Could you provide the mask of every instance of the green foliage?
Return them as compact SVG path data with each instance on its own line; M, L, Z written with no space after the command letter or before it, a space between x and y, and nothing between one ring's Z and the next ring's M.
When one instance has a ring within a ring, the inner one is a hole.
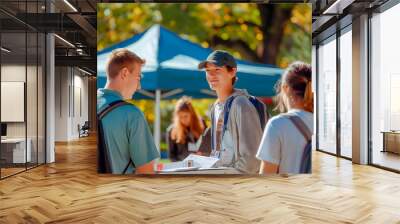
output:
M98 50L119 42L145 30L155 24L159 24L179 34L184 38L200 44L204 47L210 47L216 37L226 41L241 41L250 48L248 49L258 56L261 49L269 46L262 46L264 37L261 26L260 12L256 4L244 3L215 3L211 4L205 3L196 4L190 3L182 3L178 4L168 3L161 4L153 3L140 4L134 3L125 4L119 3L98 3ZM280 47L280 53L277 59L277 65L286 68L287 64L295 60L302 60L307 62L311 62L311 4L296 4L292 11L292 15L289 22L285 27L283 42ZM231 51L236 57L249 60L253 60L246 51L234 45L222 45L218 44L214 47ZM276 4L275 7L283 9L294 6L289 4Z
M283 42L278 56L279 66L284 68L293 61L300 60L311 64L311 57L312 39L311 34L312 26L310 21L311 19L311 4L297 4L294 8L292 12L292 16L291 21L285 29L285 34L283 38Z

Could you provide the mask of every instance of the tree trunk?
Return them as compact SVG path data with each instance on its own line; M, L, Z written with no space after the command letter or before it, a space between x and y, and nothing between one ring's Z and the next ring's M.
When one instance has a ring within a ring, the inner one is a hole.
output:
M293 7L288 6L278 7L272 4L258 4L258 6L260 13L262 24L263 40L262 53L260 57L263 63L272 64L277 64L277 58L279 53L280 47L283 37L284 29L287 23L290 19Z

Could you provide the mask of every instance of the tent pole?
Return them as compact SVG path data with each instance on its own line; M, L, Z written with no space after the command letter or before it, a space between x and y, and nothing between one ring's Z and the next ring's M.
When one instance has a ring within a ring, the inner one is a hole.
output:
M158 89L157 88L155 96L156 94L155 101L156 99L155 106L155 111L154 130L154 141L158 150L159 150L160 153L160 137L161 129L160 131L161 119L160 106L161 94L161 90Z

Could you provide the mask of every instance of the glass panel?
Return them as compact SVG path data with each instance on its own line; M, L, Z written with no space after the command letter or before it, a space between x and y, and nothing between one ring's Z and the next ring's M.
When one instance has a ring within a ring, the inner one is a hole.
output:
M27 109L27 142L29 145L31 153L30 156L31 157L28 161L27 166L29 168L37 166L38 161L38 141L37 137L38 129L38 106L37 108L38 100L38 35L37 31L28 29L27 32L27 52L28 56L27 67ZM26 9L26 17L29 22L33 24L37 24L39 16L35 16L39 10L39 5L37 1L28 1Z
M32 167L37 165L38 155L38 143L37 139L38 125L38 110L37 106L38 102L38 81L38 66L37 68L38 60L38 36L36 32L31 32L27 34L28 42L28 51L27 74L27 109L27 141L29 145L31 153L30 152L30 157L28 160L28 168Z
M1 144L2 178L26 170L26 161L30 159L30 150L27 151L26 130L26 95L26 81L27 69L26 62L27 58L26 37L25 25L14 18L19 17L26 7L26 3L17 1L17 4L9 5L8 11L15 12L10 14L0 13L1 25L1 80L1 119L3 130ZM12 2L2 1L1 4L2 8L7 7L5 4L9 4Z
M1 178L24 170L28 167L32 167L45 162L45 146L44 142L45 128L45 76L44 72L45 58L45 35L39 33L30 26L22 22L27 20L33 24L38 22L31 19L39 18L34 14L45 12L45 1L3 0L0 3L0 7L9 13L0 12L1 48L2 46L0 63L1 67L1 93L2 93L0 110L2 115L2 142L0 149L0 156Z
M371 114L372 118L372 163L393 169L400 170L400 105L398 97L400 94L400 69L398 59L398 52L400 52L400 45L397 43L400 38L400 33L392 27L397 27L397 24L400 19L400 5L397 5L392 8L380 14L375 15L371 20L372 24L372 78L371 82L372 92L372 110Z
M25 33L1 33L1 44L3 48L8 50L1 50L2 57L1 58L1 119L3 126L3 136L1 142L2 170L2 177L8 176L15 173L25 170L26 161L30 159L31 151L26 151L26 131L25 108L26 72L26 37Z
M341 131L341 145L340 149L343 156L351 158L352 156L352 34L351 30L342 35L340 38L340 66L341 70L340 75L340 109Z
M319 46L318 51L318 113L318 146L320 150L326 151L332 153L336 153L336 41L334 37L333 40Z

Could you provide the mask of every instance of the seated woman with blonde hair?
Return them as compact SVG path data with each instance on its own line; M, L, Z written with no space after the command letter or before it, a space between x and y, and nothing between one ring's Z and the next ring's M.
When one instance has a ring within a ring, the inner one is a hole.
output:
M312 92L311 65L301 62L295 62L290 65L284 73L277 87L278 98L278 107L281 112L288 111L274 117L267 123L256 157L262 161L260 169L260 174L293 173L311 173L311 139L313 127L313 96Z
M191 102L190 98L186 97L182 97L176 104L173 116L173 123L167 130L167 136L169 151L169 158L173 161L180 161L184 159L191 153L196 153L198 149L196 145L197 140L199 139L205 128L205 124L203 120L198 116Z

